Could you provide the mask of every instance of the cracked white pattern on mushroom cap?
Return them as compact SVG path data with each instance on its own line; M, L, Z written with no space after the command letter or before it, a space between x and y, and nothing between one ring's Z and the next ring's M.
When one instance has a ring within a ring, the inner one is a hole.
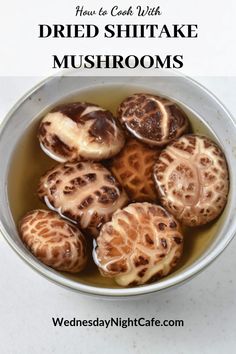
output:
M105 224L102 228L94 246L93 258L95 262L98 266L102 275L109 277L113 277L118 284L122 286L131 286L143 284L156 280L170 273L176 265L182 254L183 244L183 239L178 222L166 211L162 207L149 203L134 203L127 205L123 210L119 210L114 213L111 221Z
M29 250L40 260L45 264L57 270L64 271L72 273L76 273L84 269L87 262L87 249L86 242L84 237L78 228L59 217L55 212L44 210L33 210L25 215L20 222L19 226L21 238Z
M127 204L128 198L124 190L111 173L104 166L99 163L74 161L58 165L49 171L41 178L38 193L41 199L50 207L61 215L77 223L81 229L85 229L94 236L96 236L104 222L109 221L113 212Z
M208 138L198 135L191 134L180 137L162 151L154 168L154 178L158 192L161 198L162 205L170 211L175 217L186 225L191 226L196 226L205 224L218 217L226 204L229 186L229 179L227 165L224 155L219 147L212 141Z

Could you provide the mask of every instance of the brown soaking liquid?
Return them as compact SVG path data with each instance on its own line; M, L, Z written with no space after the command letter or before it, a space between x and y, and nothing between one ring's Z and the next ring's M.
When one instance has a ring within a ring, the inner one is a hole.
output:
M22 137L16 148L11 161L9 172L9 182L8 186L9 201L12 214L16 224L18 225L19 221L24 215L28 211L39 208L46 209L46 207L39 199L37 195L37 188L40 177L49 169L58 163L48 157L41 149L37 137L37 130L39 123L40 117L36 117L34 121ZM184 228L184 234L185 238L184 245L184 254L177 268L168 278L186 268L199 258L212 242L222 222L222 215L219 219L211 223L206 226L194 228ZM129 95L138 92L148 92L148 90L135 86L122 86L120 85L106 86L105 85L85 90L77 95L63 101L63 102L84 101L95 103L110 110L115 114L118 106L123 99ZM85 270L77 275L73 275L66 273L62 273L67 277L85 284L103 287L119 288L113 279L102 277L90 256L90 261ZM209 129L198 117L185 107L182 106L190 120L193 132L205 135L211 138L216 139ZM90 253L92 254L92 244L90 244ZM150 93L156 93L152 91Z

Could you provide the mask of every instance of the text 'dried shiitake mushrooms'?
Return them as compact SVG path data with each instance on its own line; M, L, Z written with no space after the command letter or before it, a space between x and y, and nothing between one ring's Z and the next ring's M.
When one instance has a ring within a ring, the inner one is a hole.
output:
M93 236L97 236L102 225L109 220L114 212L128 203L128 198L123 188L109 170L99 163L88 162L79 162L75 161L58 165L49 171L41 178L38 193L40 198L45 202L47 206L56 211L62 216L66 217L75 222L81 229L86 231Z
M217 218L223 210L227 200L229 185L229 178L226 160L223 153L219 147L207 137L196 135L186 135L176 140L162 151L156 164L154 170L154 176L157 189L163 206L185 225L192 226L196 226L205 224Z
M148 203L134 203L129 205L125 208L114 213L111 221L104 225L97 240L97 244L94 250L94 259L102 275L106 277L113 277L118 284L122 286L133 286L143 284L157 280L173 271L182 254L183 248L183 237L178 222L163 208L154 204Z
M38 136L41 146L45 153L57 161L61 162L70 161L74 159L80 160L85 159L90 159L98 161L104 159L110 158L119 152L122 148L125 142L123 133L117 121L110 111L104 109L94 104L86 103L76 102L61 105L56 107L43 118L40 124L38 132Z
M27 213L21 220L19 226L20 235L24 243L34 256L38 258L40 261L56 270L69 272L72 273L77 273L84 269L86 265L88 256L87 251L86 240L80 231L75 226L59 217L55 212L44 210L34 210Z

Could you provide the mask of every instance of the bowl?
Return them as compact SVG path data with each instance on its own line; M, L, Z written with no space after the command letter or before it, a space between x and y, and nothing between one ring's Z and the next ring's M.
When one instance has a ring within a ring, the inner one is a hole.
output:
M208 266L225 248L232 239L236 230L236 220L235 216L236 204L236 175L233 171L236 161L236 148L234 144L236 133L236 126L233 118L220 101L204 87L190 78L174 74L170 76L140 77L97 77L57 76L49 78L39 84L24 96L11 110L1 125L0 136L0 153L1 159L0 182L0 230L8 243L29 266L48 279L57 284L78 292L98 296L114 298L135 296L158 292L178 285L190 279ZM158 282L138 287L128 288L112 288L93 285L79 282L46 266L39 261L29 252L20 239L10 208L8 196L8 176L10 163L16 147L23 134L35 118L58 102L63 100L67 97L72 97L93 87L106 87L110 88L115 87L132 87L134 91L151 91L170 98L179 103L199 118L199 123L203 122L208 128L212 136L223 149L228 163L230 179L230 191L227 204L215 231L213 238L197 258L191 264L187 264L178 271L163 279Z

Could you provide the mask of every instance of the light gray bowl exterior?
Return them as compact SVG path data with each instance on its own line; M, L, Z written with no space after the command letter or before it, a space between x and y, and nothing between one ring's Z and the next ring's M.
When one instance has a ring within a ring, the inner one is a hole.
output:
M218 256L232 239L236 231L236 220L235 216L236 206L236 174L232 172L236 165L236 127L234 119L219 100L203 87L190 78L174 75L175 76L145 77L90 77L58 76L50 78L42 82L22 98L11 110L1 125L0 136L0 155L1 159L0 180L0 230L7 241L20 257L28 263L31 267L49 280L75 291L97 296L104 296L109 298L135 296L156 292L175 286L188 280L201 271ZM96 287L83 284L70 279L39 262L26 248L21 242L9 208L7 188L9 161L20 138L36 116L67 96L72 96L88 88L102 85L132 85L149 91L153 90L182 103L192 110L203 119L213 132L224 151L228 162L230 177L230 194L224 217L224 223L210 246L200 258L193 264L185 269L180 273L156 283L140 287L119 289Z

